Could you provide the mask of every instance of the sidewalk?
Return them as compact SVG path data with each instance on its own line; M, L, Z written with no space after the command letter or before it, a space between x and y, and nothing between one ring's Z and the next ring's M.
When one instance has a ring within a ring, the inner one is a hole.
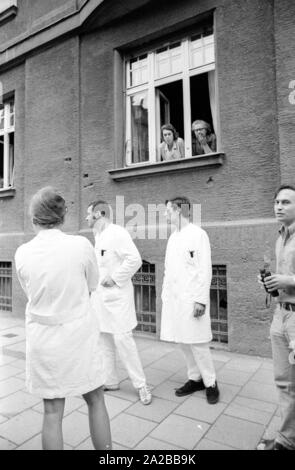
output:
M114 450L140 449L145 450L223 450L254 449L262 436L272 438L280 422L277 406L277 393L273 382L272 361L268 359L214 350L213 355L221 394L219 403L215 405L208 405L203 391L181 398L175 397L174 390L187 380L182 354L177 345L140 338L136 339L148 382L153 388L153 403L144 407L139 401L137 394L131 385L124 368L120 367L121 382L119 391L106 393L105 398L110 417ZM25 333L23 320L13 318L0 316L0 450L41 450L42 401L26 392L25 385ZM81 397L66 399L65 416L63 424L65 450L86 450L93 449L89 435L87 408Z

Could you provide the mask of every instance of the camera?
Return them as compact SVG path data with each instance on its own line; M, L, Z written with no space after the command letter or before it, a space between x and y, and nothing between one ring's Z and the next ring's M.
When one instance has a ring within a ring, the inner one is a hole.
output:
M260 269L260 273L262 282L264 283L264 279L269 276L271 276L271 272L263 268L264 269ZM272 297L276 297L280 295L279 294L278 290L277 290L270 292L268 290L266 286L264 284L264 287L267 293L269 293Z

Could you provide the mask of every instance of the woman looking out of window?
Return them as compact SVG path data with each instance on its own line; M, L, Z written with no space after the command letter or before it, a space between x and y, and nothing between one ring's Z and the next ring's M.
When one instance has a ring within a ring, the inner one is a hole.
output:
M185 155L184 140L178 137L178 134L172 124L164 124L161 128L162 141L159 148L159 152L161 161L177 159L184 158Z

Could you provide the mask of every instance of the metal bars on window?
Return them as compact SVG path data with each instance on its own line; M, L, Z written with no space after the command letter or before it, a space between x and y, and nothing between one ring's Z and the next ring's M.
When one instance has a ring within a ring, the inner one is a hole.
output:
M11 312L12 310L12 262L0 262L0 311L7 311Z
M213 269L213 273L210 291L210 309L211 323L213 336L213 340L222 343L228 343L228 325L227 302L227 289L226 266L222 265L215 265L211 268Z
M136 313L137 314L138 324L135 330L145 333L152 334L156 334L156 298L155 275L155 265L144 261L140 269L133 277L134 292Z

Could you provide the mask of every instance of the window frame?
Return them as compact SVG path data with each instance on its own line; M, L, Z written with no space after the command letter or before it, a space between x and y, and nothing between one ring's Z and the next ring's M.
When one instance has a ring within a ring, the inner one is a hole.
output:
M143 51L139 51L135 54L130 54L125 56L123 61L124 75L125 105L124 152L124 167L139 167L159 163L157 157L157 153L160 142L159 130L157 130L157 122L159 118L157 114L156 89L160 86L180 80L182 81L183 97L183 109L184 125L185 159L193 157L198 158L199 156L192 156L191 108L190 97L190 79L194 76L216 70L215 47L215 36L214 29L210 35L192 31L178 39L172 39L167 42L158 43L157 47L150 48ZM148 124L149 160L141 162L132 162L132 150L127 154L128 142L131 142L131 97L137 93L147 91L148 109ZM155 74L157 49L173 45L178 42L180 43L182 64L181 71L163 77L157 78ZM200 66L191 66L191 50L190 45L193 44L192 38L197 35L201 36L203 43L205 37L211 36L212 40L214 56L213 61ZM130 75L131 71L130 64L131 60L143 55L147 55L147 81L138 85L131 86L130 81ZM217 139L219 143L219 134L218 129L214 129ZM217 96L216 98L216 115L218 109ZM217 78L215 73L215 85Z
M15 164L14 160L15 148L15 144L14 142L13 157L13 165L10 176L10 171L11 159L9 145L9 138L10 134L13 134L15 138L15 100L14 95L8 98L4 99L1 105L0 111L4 110L3 111L3 115L4 121L3 129L0 129L0 137L4 136L3 137L3 185L4 186L0 187L0 192L6 191L14 188L14 168ZM13 114L13 125L10 125L10 118ZM13 111L11 114L10 109L11 103L13 103Z

